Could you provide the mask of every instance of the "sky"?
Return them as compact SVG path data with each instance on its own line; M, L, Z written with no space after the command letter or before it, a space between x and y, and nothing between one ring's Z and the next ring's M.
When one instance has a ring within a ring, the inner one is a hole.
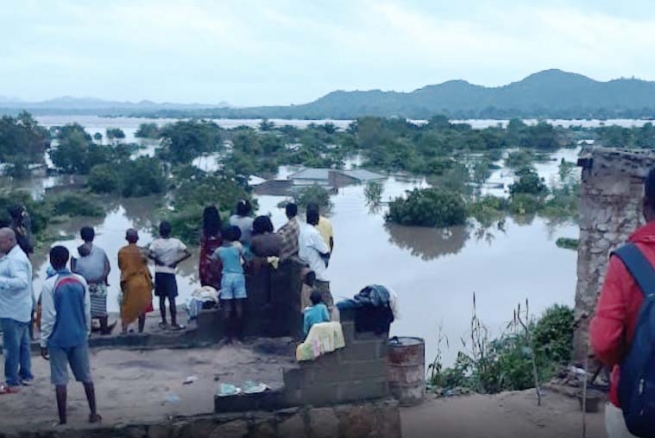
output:
M655 0L424 0L87 0L2 0L0 19L0 96L38 101L66 95L124 101L152 100L157 102L214 103L225 101L238 106L283 105L306 103L335 90L389 90L407 91L457 78L485 86L504 85L541 70L555 68L578 73L603 81L621 77L655 80Z

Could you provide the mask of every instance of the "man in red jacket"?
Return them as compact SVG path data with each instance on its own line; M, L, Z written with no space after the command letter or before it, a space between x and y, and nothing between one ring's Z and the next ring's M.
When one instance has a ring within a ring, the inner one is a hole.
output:
M643 294L636 282L619 257L611 257L597 306L596 313L591 322L590 329L590 343L596 358L612 368L610 392L610 399L605 408L605 420L608 437L631 437L624 420L618 398L619 365L627 353L635 332L638 315L643 299ZM637 245L651 264L655 266L655 169L651 169L646 179L642 208L646 224L631 235L628 241Z

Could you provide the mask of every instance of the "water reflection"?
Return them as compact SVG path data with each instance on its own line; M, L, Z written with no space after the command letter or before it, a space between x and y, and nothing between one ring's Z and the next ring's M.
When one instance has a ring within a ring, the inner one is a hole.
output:
M405 250L409 250L412 256L420 257L424 261L434 260L440 257L459 253L462 249L470 236L469 230L466 226L456 227L441 230L441 229L422 227L410 227L393 224L385 224L384 228L389 234L389 242Z

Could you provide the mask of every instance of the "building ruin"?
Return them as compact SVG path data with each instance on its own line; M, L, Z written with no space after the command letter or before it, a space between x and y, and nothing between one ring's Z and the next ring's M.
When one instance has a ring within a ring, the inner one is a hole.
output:
M641 207L643 192L643 181L648 172L655 164L655 152L643 150L628 150L596 148L581 152L578 163L582 170L580 194L580 230L577 271L577 287L575 299L575 324L573 361L581 364L588 353L588 329L608 264L610 252L620 246L643 222Z

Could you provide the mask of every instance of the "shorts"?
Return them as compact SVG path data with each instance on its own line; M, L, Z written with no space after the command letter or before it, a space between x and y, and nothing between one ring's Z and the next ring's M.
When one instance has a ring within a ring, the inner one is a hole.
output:
M244 274L232 273L226 273L224 272L222 277L221 284L220 298L224 300L241 299L247 299L247 293L245 285L245 278Z
M176 275L171 273L155 273L155 296L162 297L166 297L170 299L176 298L178 295L178 290L177 286Z
M51 347L49 348L51 375L51 381L54 386L62 386L67 384L69 379L68 368L69 364L76 381L84 383L92 383L92 377L90 371L88 348L88 344L84 344L74 347L65 348Z
M97 284L90 284L89 287L91 310L91 314L92 318L98 318L107 316L107 286L104 284Z

